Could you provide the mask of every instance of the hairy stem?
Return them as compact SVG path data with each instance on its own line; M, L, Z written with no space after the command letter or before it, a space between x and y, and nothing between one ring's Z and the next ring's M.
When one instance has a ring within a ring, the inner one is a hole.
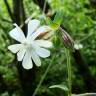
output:
M71 96L71 88L72 90L71 85L72 85L71 78L72 73L71 70L70 55L70 54L69 50L65 49L66 53L67 60L67 64L68 76L68 85L69 91L68 92L68 96Z

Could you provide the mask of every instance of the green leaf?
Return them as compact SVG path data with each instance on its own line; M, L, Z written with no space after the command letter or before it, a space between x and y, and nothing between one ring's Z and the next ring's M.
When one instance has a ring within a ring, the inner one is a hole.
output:
M54 22L48 17L47 18L47 24L52 28L55 30L56 29L58 29L59 25Z
M61 12L57 12L55 16L53 21L49 18L48 17L46 18L47 20L48 25L54 29L58 29L58 28L60 25L62 21L62 13Z
M48 87L51 88L57 88L61 89L65 91L69 91L68 90L67 86L63 85L59 84L61 85L55 85Z
M63 16L62 12L58 11L55 16L53 22L58 25L60 25L62 21Z

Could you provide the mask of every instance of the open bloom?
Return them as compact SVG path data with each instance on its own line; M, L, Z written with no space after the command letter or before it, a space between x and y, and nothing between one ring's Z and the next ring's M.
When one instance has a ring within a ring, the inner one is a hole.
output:
M41 66L41 62L40 57L45 58L50 56L50 51L45 48L49 48L52 47L52 43L49 41L41 39L40 40L36 40L37 38L40 34L51 30L51 28L50 27L45 25L40 27L39 28L40 24L40 21L39 21L35 19L34 20L30 20L28 24L28 32L26 38L23 32L17 24L13 24L16 26L13 30L9 31L11 32L9 33L12 38L21 43L17 44L16 44L8 46L8 48L11 52L16 53L17 53L17 57L18 61L22 61L22 64L23 68L27 69L31 69L33 66L33 64L32 59L36 65L37 66Z

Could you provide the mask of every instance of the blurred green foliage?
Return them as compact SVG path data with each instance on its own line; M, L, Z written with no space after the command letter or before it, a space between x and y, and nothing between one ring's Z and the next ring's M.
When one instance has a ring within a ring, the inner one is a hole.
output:
M84 58L89 65L91 72L93 76L96 76L96 32L96 9L91 6L90 1L91 0L47 0L49 4L51 7L53 13L57 12L59 9L61 13L62 11L63 17L59 18L58 21L59 23L59 20L62 20L62 23L65 27L69 33L73 38L75 41L75 42L83 44L83 49L81 49L82 54ZM19 79L18 72L15 66L17 62L13 62L15 57L13 54L8 51L7 46L13 43L12 39L9 37L8 33L12 28L13 27L10 18L3 0L0 0L0 74L2 74L5 83L7 84L8 88L6 88L6 92L1 92L2 88L0 88L0 96L9 96L8 94L8 90L11 94L12 92L12 96L21 96L20 82ZM46 96L58 96L57 94L65 93L61 90L57 89L49 89L49 86L59 84L61 84L63 81L66 86L67 78L66 59L65 55L64 46L60 35L60 31L56 31L53 37L54 47L55 48L51 49L51 57L46 59L42 60L42 65L40 68L40 70L38 70L37 75L35 82L36 85L38 85L39 81L44 73L48 65L54 56L55 56L55 60L52 61L52 66L49 71L43 83L38 92L38 96L45 96L45 92L46 94ZM83 92L87 91L83 88L84 83L82 77L79 75L78 75L74 60L73 61L73 57L71 61L72 65L73 77L72 75L73 82L73 86L76 86L78 90L78 92ZM27 16L28 17L32 16L37 18L42 12L40 11L39 7L32 2L32 0L24 0L24 6ZM9 3L12 9L12 4L11 0L8 0ZM5 21L8 20L9 22Z

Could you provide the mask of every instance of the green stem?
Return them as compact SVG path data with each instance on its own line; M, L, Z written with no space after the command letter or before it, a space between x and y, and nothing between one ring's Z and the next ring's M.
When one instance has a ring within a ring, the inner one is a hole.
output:
M45 0L43 8L43 14L45 14L46 6L47 0Z
M96 93L85 93L81 94L73 95L74 96L96 96Z
M51 67L53 61L55 57L53 57L46 70L39 83L32 96L35 96L37 94L38 90L42 84L48 72Z
M72 87L71 77L72 73L71 72L71 67L70 58L70 54L69 50L65 49L66 51L67 64L68 76L68 85L69 91L68 92L68 96L71 96L71 88L72 90L71 85Z
M94 32L93 32L89 34L83 38L79 41L78 40L79 43L84 41L93 35L94 35Z

